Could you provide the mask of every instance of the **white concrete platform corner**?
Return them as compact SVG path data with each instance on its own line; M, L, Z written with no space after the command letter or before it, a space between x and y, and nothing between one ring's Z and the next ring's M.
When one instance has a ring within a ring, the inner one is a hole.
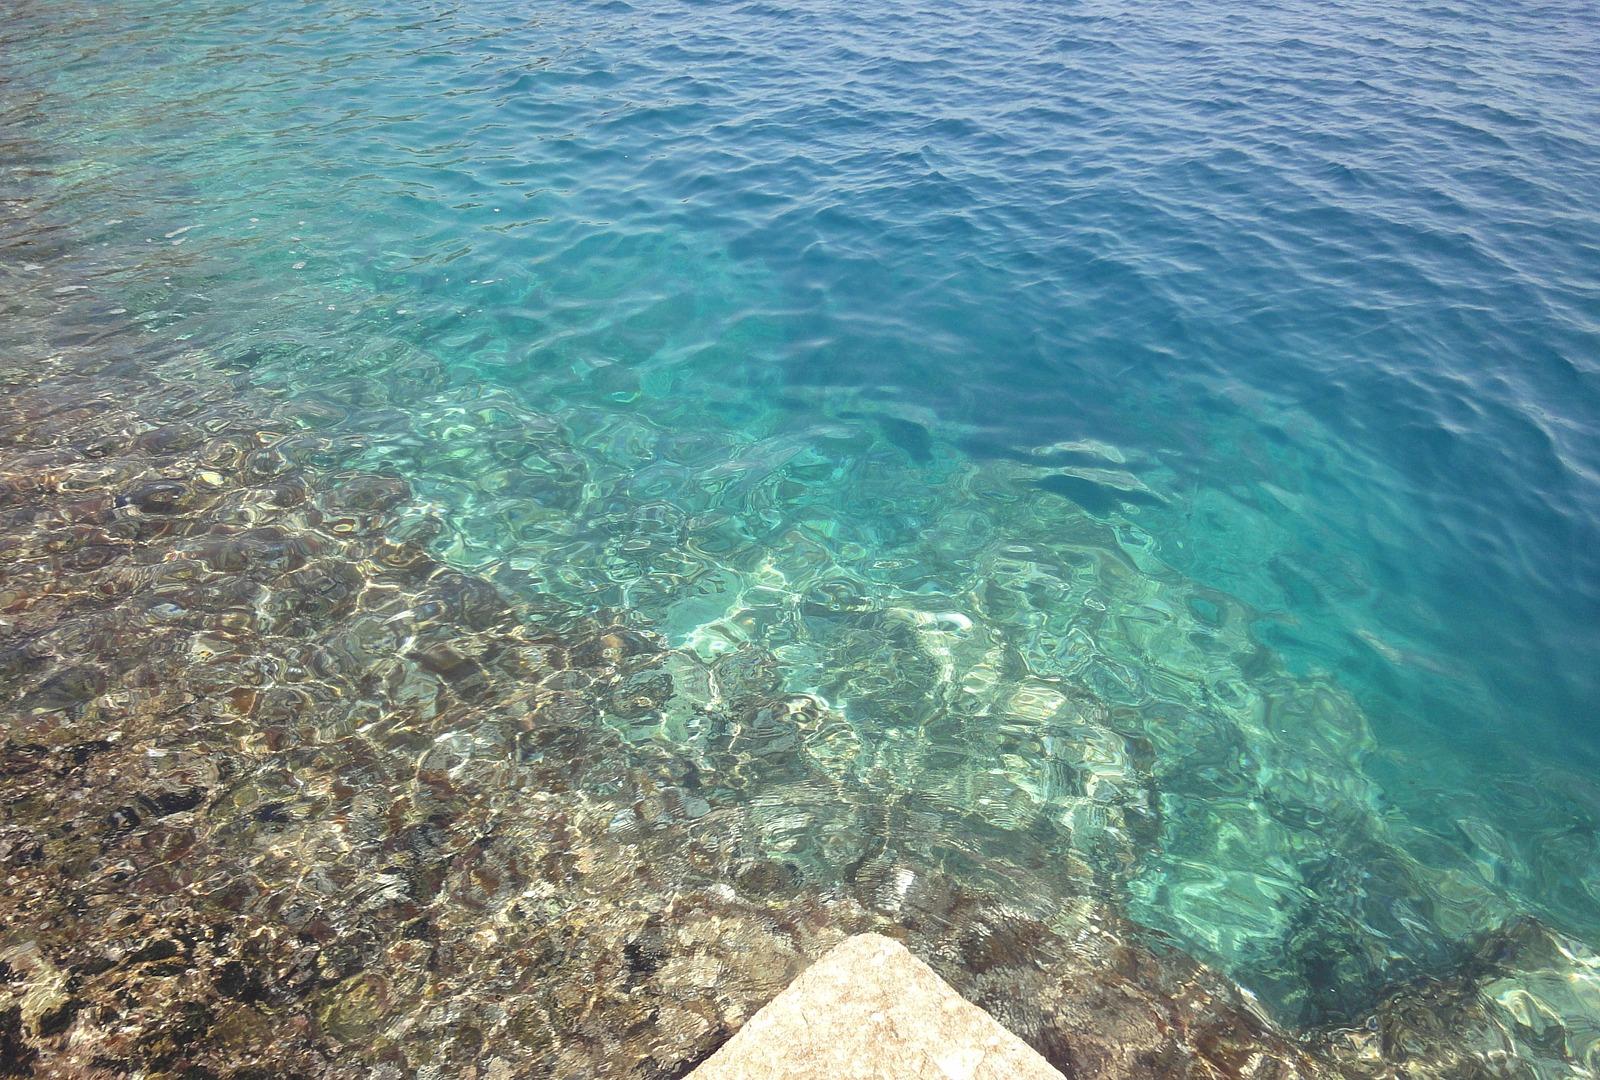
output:
M876 933L851 936L828 952L753 1016L726 1045L690 1073L690 1080L1063 1080L1062 1074L986 1012L962 998L950 985L899 943Z

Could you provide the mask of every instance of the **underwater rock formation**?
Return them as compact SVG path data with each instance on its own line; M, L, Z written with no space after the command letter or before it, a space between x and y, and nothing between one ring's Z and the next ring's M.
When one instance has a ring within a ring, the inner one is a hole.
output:
M28 1076L680 1076L712 1053L815 958L848 935L871 930L896 938L1070 1077L1519 1075L1522 1054L1558 1063L1593 1058L1593 1039L1549 1006L1594 959L1529 924L1487 943L1457 976L1405 986L1386 997L1369 1030L1285 1033L1221 976L1153 940L1116 911L1089 861L1029 865L993 839L1017 823L972 814L969 847L954 851L921 823L938 792L885 799L841 767L861 751L851 726L817 699L784 691L774 657L749 647L706 660L673 651L626 613L585 613L448 568L427 550L437 525L397 476L348 470L290 400L266 414L247 387L192 357L164 364L70 350L5 372L0 411L0 876L0 1073ZM697 732L692 751L649 734L665 714Z
M685 665L642 628L514 600L428 555L429 525L397 478L329 469L315 433L281 423L266 428L237 384L79 357L7 377L0 455L0 534L4 539L0 668L4 710L0 1007L7 1068L22 1075L676 1075L711 1052L816 956L849 933L878 927L903 938L1026 1038L1078 1074L1133 1075L1259 1043L1295 1070L1302 1057L1201 969L1122 941L1116 918L1086 897L1025 912L959 888L935 862L896 839L916 808L876 806L826 763L851 749L847 731L816 702L782 694L759 655L723 659L707 754L693 762L655 741L622 739L611 728L659 702ZM768 795L758 806L728 798L758 777Z

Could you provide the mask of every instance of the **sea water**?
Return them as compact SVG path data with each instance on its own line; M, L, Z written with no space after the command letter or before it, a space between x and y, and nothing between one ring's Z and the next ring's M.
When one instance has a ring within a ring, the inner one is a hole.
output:
M1600 17L1580 3L1020 3L401 2L268 3L8 2L0 44L7 197L31 216L0 271L18 292L61 257L103 313L280 403L339 448L342 466L398 473L442 530L433 554L517 594L615 614L710 671L760 655L788 693L810 695L846 729L852 751L825 761L890 804L914 798L930 845L1073 855L1133 922L1228 974L1289 1025L1351 1020L1401 981L1445 970L1477 939L1524 916L1600 946ZM681 677L673 698L606 717L627 740L696 752L719 684ZM779 845L801 866L829 873L828 836L796 835Z

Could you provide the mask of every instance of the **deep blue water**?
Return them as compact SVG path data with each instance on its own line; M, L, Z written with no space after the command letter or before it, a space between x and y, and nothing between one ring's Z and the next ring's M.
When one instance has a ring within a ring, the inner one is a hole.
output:
M702 661L754 645L846 719L864 749L841 770L951 807L949 843L973 813L1027 845L1043 821L1092 859L1130 912L1294 1016L1318 1018L1523 913L1600 945L1600 14L1582 3L950 3L885 7L843 3L215 3L15 3L0 37L2 123L28 125L40 159L3 163L40 216L41 249L71 255L104 309L127 312L135 333L182 339L347 444L351 462L397 468L448 528L439 552L510 587L620 609ZM667 714L625 723L634 736L695 744L693 722ZM0 284L26 288L31 265L8 260Z

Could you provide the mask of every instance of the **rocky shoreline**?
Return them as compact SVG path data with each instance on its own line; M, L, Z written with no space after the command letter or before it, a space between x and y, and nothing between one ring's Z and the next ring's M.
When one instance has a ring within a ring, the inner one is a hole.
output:
M339 469L336 450L278 401L269 423L250 389L193 355L156 362L72 347L5 370L0 419L0 769L6 779L0 807L0 1073L23 1076L679 1076L703 1061L814 958L849 934L874 930L900 940L1069 1076L1523 1075L1479 989L1570 950L1531 923L1490 941L1457 980L1402 988L1362 1031L1283 1033L1222 978L1135 930L1089 888L1066 898L1048 888L1065 870L995 861L977 876L1014 885L1005 897L959 885L939 850L918 848L915 805L884 805L822 763L850 750L847 735L818 701L783 693L769 657L735 654L706 675L718 688L702 719L723 734L693 760L656 741L624 741L605 720L653 708L671 692L671 653L643 627L514 597L429 555L430 524L399 477ZM825 870L782 856L771 809L789 830L822 831Z
M722 793L755 781L782 792L784 771L815 799L803 752L767 756L730 748L727 775L608 734L599 713L628 707L665 650L646 633L601 619L518 608L490 585L435 562L399 478L328 470L318 438L283 425L265 429L242 389L223 377L180 384L129 359L96 364L77 356L7 380L0 474L6 787L0 843L6 877L0 1003L8 1068L29 1075L676 1075L711 1052L811 959L851 931L885 927L908 939L1014 1027L1080 1072L1122 1071L1206 1045L1219 1060L1267 1046L1296 1072L1304 1060L1202 970L1119 943L1109 912L1083 913L1070 946L1039 920L956 889L935 866L883 865L882 849L842 852L843 881L813 883L766 850L756 825ZM745 683L723 671L728 724L805 739L823 724L810 703L779 696L760 664L746 664ZM837 802L868 826L876 810L838 789Z

